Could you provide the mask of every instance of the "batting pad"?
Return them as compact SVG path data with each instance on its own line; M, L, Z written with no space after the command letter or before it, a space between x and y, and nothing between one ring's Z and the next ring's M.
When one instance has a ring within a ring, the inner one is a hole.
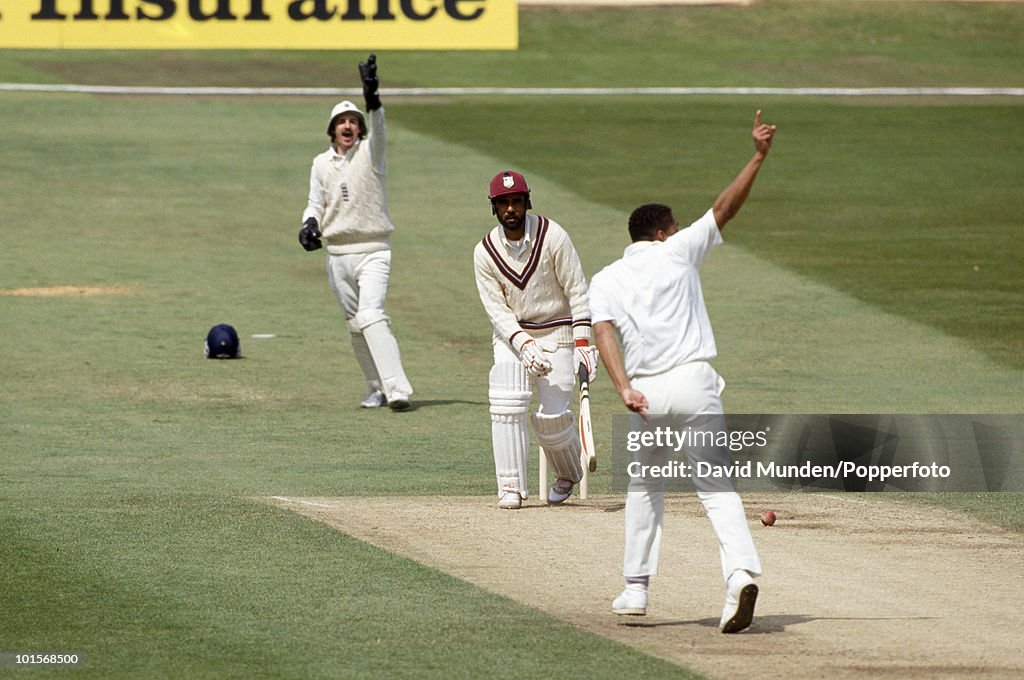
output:
M525 414L517 415L500 415L492 414L492 442L499 499L503 491L511 489L519 492L522 498L528 498L528 481L527 470L529 437Z
M492 426L492 443L499 497L504 489L513 488L524 498L528 497L528 480L527 471L529 436L527 421L527 414L532 395L526 370L520 362L498 362L492 368L489 375L489 397Z
M539 442L551 464L556 477L568 479L577 484L582 478L583 473L581 461L582 446L575 425L575 419L571 412L567 411L557 416L549 416L538 414L532 414L532 422Z
M514 414L527 414L532 394L528 375L524 366L519 361L494 363L489 374L489 389L488 394L491 414L509 415Z

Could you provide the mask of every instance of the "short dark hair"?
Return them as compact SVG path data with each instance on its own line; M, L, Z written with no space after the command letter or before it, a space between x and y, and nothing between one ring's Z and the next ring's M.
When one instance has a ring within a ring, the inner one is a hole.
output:
M651 203L643 205L635 209L630 216L628 224L629 233L633 242L654 240L656 233L659 229L666 229L672 224L672 212L670 207L662 204Z

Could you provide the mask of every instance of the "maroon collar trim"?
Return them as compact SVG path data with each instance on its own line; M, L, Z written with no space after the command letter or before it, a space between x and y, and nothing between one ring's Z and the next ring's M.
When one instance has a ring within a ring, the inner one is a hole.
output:
M482 239L482 244L503 276L519 289L523 290L539 266L542 251L548 227L548 219L542 216L538 216L537 234L532 247L531 254L522 271L518 272L503 258L499 249L493 242L489 233Z

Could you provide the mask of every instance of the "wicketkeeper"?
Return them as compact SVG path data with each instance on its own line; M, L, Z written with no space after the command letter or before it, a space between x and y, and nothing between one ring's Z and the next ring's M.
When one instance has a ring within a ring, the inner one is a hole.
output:
M314 158L310 174L308 204L302 215L303 226L299 233L299 242L308 251L320 249L326 241L328 282L345 316L354 353L365 377L368 392L360 405L367 409L387 405L394 410L408 410L413 391L404 371L398 345L390 329L390 319L384 311L391 266L391 234L394 230L387 208L386 135L385 117L378 90L376 56L372 53L367 61L358 64L368 117L351 101L341 101L330 113L327 130L332 145Z
M488 198L498 223L474 249L475 277L481 300L493 326L493 365L489 377L489 399L499 508L518 509L528 496L527 469L529 442L528 417L557 479L547 494L549 505L564 503L582 477L581 444L570 405L575 392L576 368L582 363L593 381L598 363L597 349L592 346L587 282L577 253L567 232L551 219L526 212L532 207L526 179L518 172L502 171L490 181ZM537 395L537 409L529 413L535 387Z

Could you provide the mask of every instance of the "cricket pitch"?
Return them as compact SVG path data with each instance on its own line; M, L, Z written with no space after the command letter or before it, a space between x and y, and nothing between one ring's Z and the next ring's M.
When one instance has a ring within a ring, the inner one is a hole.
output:
M1024 559L1024 536L946 510L895 503L861 494L752 494L743 498L764 570L755 618L751 628L738 635L723 635L717 630L724 594L716 539L696 497L683 495L667 497L660 574L652 579L650 605L646 617L618 617L611 612L610 603L622 588L623 496L600 496L551 508L532 498L521 511L499 510L491 497L275 498L273 502L374 545L444 571L487 590L541 610L587 630L714 677L860 678L1018 678L1024 676L1019 637L1024 586L1016 573ZM763 527L757 519L761 508L775 508L779 519L774 527Z

